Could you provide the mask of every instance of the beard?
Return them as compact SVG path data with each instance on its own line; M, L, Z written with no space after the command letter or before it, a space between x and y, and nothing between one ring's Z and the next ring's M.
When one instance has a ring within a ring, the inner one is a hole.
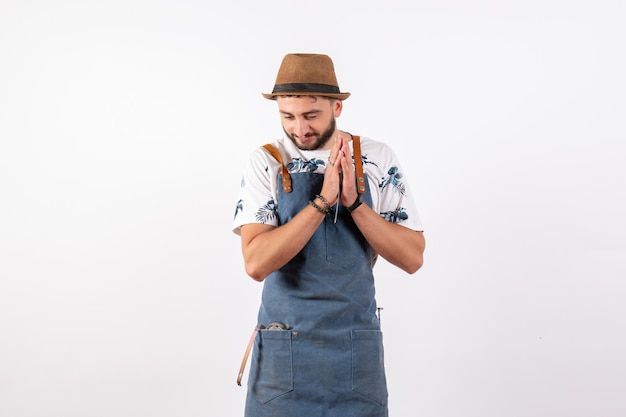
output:
M336 121L333 116L326 130L320 134L320 133L314 131L306 134L305 137L309 137L313 136L317 139L306 145L300 144L294 134L290 134L283 128L284 132L297 147L302 150L317 150L323 148L328 142L332 136L335 131L336 127Z

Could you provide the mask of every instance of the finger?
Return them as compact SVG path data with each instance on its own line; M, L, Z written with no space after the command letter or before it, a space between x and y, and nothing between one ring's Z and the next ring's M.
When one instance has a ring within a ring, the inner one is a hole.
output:
M338 151L346 150L347 142L343 135L338 135L337 139L338 147Z
M340 151L341 147L341 141L337 138L334 143L329 154L328 161L328 165L332 168L339 164L337 157Z
M357 192L356 191L354 167L353 167L351 159L344 154L341 158L341 166L343 173L341 192L342 198L342 202L345 203L349 202L351 204L355 200Z
M352 165L351 161L346 155L343 151L342 151L340 155L341 166L342 172L343 170L344 182L345 182L349 180L353 180L354 178L354 174Z

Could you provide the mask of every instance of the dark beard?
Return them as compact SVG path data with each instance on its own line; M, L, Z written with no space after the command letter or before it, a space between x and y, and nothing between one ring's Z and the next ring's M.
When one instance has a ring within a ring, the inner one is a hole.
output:
M309 146L304 147L300 146L294 136L289 134L283 127L284 132L297 147L302 150L317 150L324 147L328 142L331 138L336 128L336 121L333 116L328 128L321 134L313 133L305 135L308 136L314 136L318 139Z

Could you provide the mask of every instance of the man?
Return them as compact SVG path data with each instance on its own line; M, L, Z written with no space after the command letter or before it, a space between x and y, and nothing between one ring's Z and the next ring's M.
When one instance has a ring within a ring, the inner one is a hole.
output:
M247 275L264 284L257 328L250 339L254 346L248 385L246 416L299 417L380 417L388 415L382 340L372 270L378 255L412 275L422 266L425 242L419 215L397 158L386 144L338 130L336 122L350 93L340 92L332 60L324 54L287 54L281 63L273 91L262 96L277 102L285 137L254 151L244 170L233 229L241 238L242 251ZM250 345L238 376L240 381Z

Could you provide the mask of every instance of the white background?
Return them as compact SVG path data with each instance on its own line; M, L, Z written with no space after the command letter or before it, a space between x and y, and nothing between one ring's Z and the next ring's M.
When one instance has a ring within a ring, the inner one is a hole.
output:
M625 220L626 8L624 1L314 1L84 1L0 0L0 417L242 416L246 388L235 386L236 372L256 318L261 285L245 276L237 238L231 231L241 167L250 150L282 134L275 105L259 95L271 90L281 58L288 52L320 52L333 57L341 89L352 93L338 122L342 129L390 143L400 157L418 200L428 240L424 267L411 277L382 261L375 267L385 340L391 416L468 417L623 417L626 413L626 266Z

